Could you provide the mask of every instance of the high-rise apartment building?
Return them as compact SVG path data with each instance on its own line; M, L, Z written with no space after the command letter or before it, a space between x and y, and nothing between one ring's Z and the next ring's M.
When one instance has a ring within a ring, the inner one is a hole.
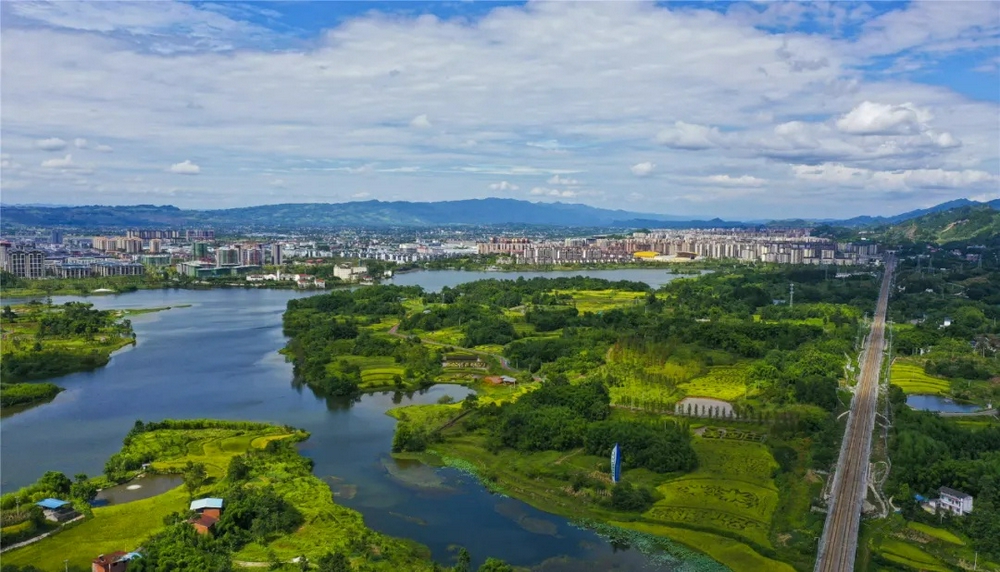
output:
M277 243L271 244L271 264L278 266L283 265L283 256L281 244Z
M31 279L39 279L44 277L44 261L45 257L44 252L37 250L9 250L6 256L6 266L7 270L16 276Z
M124 240L124 249L126 253L133 254L137 254L142 252L143 247L143 243L142 239L135 237L133 238L131 237Z
M152 238L149 243L149 250L151 254L156 254L160 253L162 245L161 239L157 238Z
M58 230L52 230L50 236L50 244L57 245L62 245L63 241L63 235L62 231Z

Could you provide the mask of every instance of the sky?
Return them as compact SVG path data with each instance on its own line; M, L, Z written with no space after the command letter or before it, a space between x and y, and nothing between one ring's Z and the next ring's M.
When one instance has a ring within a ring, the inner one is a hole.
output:
M1 2L0 14L0 199L5 204L170 204L185 208L222 208L274 203L379 200L429 201L492 197L566 202L643 212L744 219L894 214L958 198L1000 198L1000 2L928 2L409 2Z

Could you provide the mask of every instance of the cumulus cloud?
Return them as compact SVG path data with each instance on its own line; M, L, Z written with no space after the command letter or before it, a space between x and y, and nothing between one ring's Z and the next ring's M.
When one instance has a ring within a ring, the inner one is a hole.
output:
M650 175L656 169L656 164L648 161L646 161L631 166L630 169L633 175L640 177L645 177Z
M198 175L201 171L200 166L191 162L190 160L185 160L185 161L171 165L169 171L176 174L189 175Z
M581 184L578 180L572 178L566 177L561 177L558 175L554 175L546 181L551 185L558 185L571 186Z
M410 126L414 128L421 129L428 128L432 126L427 114L422 114L413 118L410 122Z
M80 138L76 138L74 141L74 146L79 149L85 149L88 147L88 143L86 139Z
M65 149L67 146L67 142L59 138L54 137L36 141L35 146L39 149L47 151L57 151Z
M714 175L706 177L706 181L710 183L716 184L736 186L759 186L768 182L764 179L748 175L744 175L737 177L733 177L727 174L721 175Z
M857 135L885 135L918 133L926 129L928 123L933 117L929 110L916 107L911 103L905 103L898 105L876 103L869 101L864 101L842 117L836 122L836 126L843 132Z
M518 185L510 183L504 180L497 183L493 183L489 185L489 189L495 191L516 191L520 188Z
M795 177L805 180L847 186L868 188L873 185L891 189L914 189L923 187L940 188L958 188L973 187L1000 182L1000 176L979 170L918 169L887 171L850 167L840 164L822 164L813 166L799 165L791 167Z
M77 166L73 161L71 154L66 154L64 158L49 159L42 162L40 167L55 169L69 169Z
M97 151L102 152L109 153L113 151L113 149L111 146L104 144L98 144L93 148Z
M899 49L930 65L946 65L952 53L966 53L970 69L996 55L993 52L961 52L991 39L995 43L998 15L994 7L981 3L912 3L887 8L871 27L863 23L872 19L871 9L838 4L817 7L790 3L714 8L669 3L528 3L526 6L489 7L467 19L421 18L379 8L332 23L307 44L283 42L278 50L239 22L239 11L219 12L209 25L204 12L186 3L17 3L5 7L16 16L4 20L4 149L17 150L19 160L36 167L44 157L20 159L43 136L86 134L86 151L75 152L78 161L95 156L102 141L115 141L117 157L95 177L110 191L99 197L132 203L146 185L121 183L144 164L170 166L181 148L210 165L217 191L165 197L189 199L185 206L231 206L271 200L274 191L266 186L258 197L251 183L262 166L279 169L299 200L326 200L320 188L342 186L351 189L350 175L370 171L365 165L414 165L436 176L413 176L401 166L364 183L375 196L390 196L401 188L429 199L466 198L494 181L518 182L525 195L535 184L549 190L577 192L576 198L598 203L576 178L609 191L601 206L611 206L649 183L635 175L670 178L670 192L647 192L650 210L672 210L681 214L765 216L781 206L792 216L857 215L872 203L831 199L832 194L806 194L815 184L794 175L790 167L828 164L887 173L924 169L997 173L997 102L963 96L940 82L951 80L910 81L900 73L901 56L873 60L865 50ZM58 172L32 178L32 190L5 199L72 203ZM751 201L719 200L690 214L680 196L769 188ZM911 176L908 184L933 183L940 175ZM909 198L892 204L892 211L919 207ZM622 169L649 158L650 172ZM52 157L74 150L73 136ZM805 22L816 25L807 35L793 28ZM729 180L709 181L708 175L728 173ZM337 109L330 110L329 94L337 94ZM961 191L932 195L957 199ZM748 173L767 180L758 188ZM849 25L851 36L833 31ZM936 56L922 57L932 43Z
M657 142L668 147L689 150L702 150L716 146L722 138L721 134L717 128L708 126L688 123L678 120L674 125L660 131L655 138Z

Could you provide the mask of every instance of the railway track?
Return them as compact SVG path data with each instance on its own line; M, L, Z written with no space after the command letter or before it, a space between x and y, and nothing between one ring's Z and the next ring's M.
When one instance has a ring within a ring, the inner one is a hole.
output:
M828 511L815 567L815 572L852 572L854 567L858 544L858 535L863 505L869 481L869 464L885 338L885 319L895 259L886 258L885 269L875 314L862 357L861 371L852 401L846 430L833 480Z

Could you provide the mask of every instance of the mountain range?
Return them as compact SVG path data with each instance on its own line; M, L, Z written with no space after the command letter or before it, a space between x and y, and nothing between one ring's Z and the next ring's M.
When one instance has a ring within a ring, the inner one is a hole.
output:
M10 205L0 207L3 226L57 226L82 229L189 227L284 229L358 227L469 225L501 225L512 224L591 227L711 228L749 226L759 222L724 221L720 219L694 220L688 217L603 209L580 204L552 203L535 203L515 199L488 198L431 202L385 202L376 200L341 203L290 203L215 210L186 210L171 206L140 205L128 206L64 206ZM987 203L960 199L925 209L916 210L890 217L862 216L844 220L791 220L773 221L771 225L804 225L821 223L852 227L896 224L925 215L963 207L987 205L1000 211L1000 198Z

